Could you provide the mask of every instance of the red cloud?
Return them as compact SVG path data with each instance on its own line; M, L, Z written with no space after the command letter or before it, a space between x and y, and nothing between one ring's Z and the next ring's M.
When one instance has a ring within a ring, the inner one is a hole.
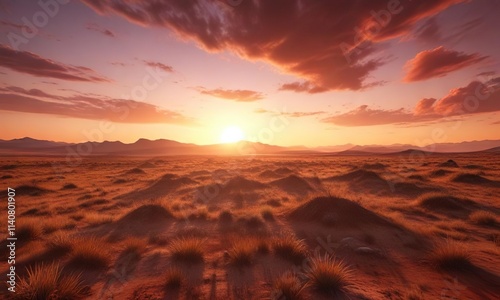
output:
M247 90L236 90L216 89L212 89L212 90L201 87L195 88L202 94L208 95L224 99L229 100L240 102L251 102L260 100L264 98L263 94L259 92L255 91Z
M112 81L98 74L91 69L86 67L68 65L43 58L33 53L25 51L18 51L0 44L0 67L4 67L18 72L40 77L45 77L73 81L102 82L109 82Z
M344 126L363 126L389 124L423 122L437 120L452 116L458 116L500 111L500 76L485 83L475 81L464 87L453 89L448 94L439 100L432 98L426 98L419 101L412 112L406 111L403 108L396 110L370 109L367 105L363 105L351 111L341 114L331 116L322 120L324 122Z
M85 95L75 95L70 97L60 96L49 94L37 89L28 90L18 87L7 87L5 88L0 88L0 110L33 113L57 115L69 117L96 120L100 120L104 119L115 122L122 123L167 123L187 125L196 125L195 121L177 112L163 109L157 106L141 102L130 100L103 98Z
M310 82L301 82L303 83L298 82L295 82L291 83L287 83L282 85L279 89L279 90L284 91L305 92L312 94L317 93L319 93L327 91L327 89L320 87L312 85Z
M405 82L409 82L425 80L436 77L442 77L454 71L464 68L482 61L488 57L482 56L476 53L472 54L466 54L464 53L446 49L442 46L437 48L420 52L412 59L406 63L405 67L407 71L406 77L404 79Z
M118 0L82 0L100 14L118 15L142 26L159 26L171 29L183 39L195 40L206 51L218 52L229 50L246 59L265 61L276 66L286 73L293 74L325 90L359 90L371 85L367 81L371 73L385 62L368 56L376 51L375 43L402 36L411 32L415 24L421 20L437 14L460 0L411 1L387 0L362 1L358 0L324 1L280 0L266 0L244 1L236 7L227 4L227 0L212 1L202 0L185 1L181 0L138 1Z
M305 117L317 115L327 113L323 111L303 112L276 112L260 108L253 111L256 113L267 113L275 115L282 115L295 118Z

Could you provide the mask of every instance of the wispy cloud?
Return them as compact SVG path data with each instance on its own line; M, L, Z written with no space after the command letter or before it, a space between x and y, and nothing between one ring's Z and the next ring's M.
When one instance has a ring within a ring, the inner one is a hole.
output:
M147 65L155 68L159 68L164 71L170 73L174 72L174 71L173 67L164 64L159 62L147 61L142 61Z
M80 94L76 94L72 96L61 96L50 94L38 89L33 89L27 90L23 88L10 86L8 87L0 88L0 110L31 113L56 115L77 118L96 120L100 120L104 119L119 123L165 123L187 125L196 125L197 121L178 112L161 108L157 106L142 102L131 100L117 99Z
M274 115L283 115L289 117L295 118L306 117L324 114L327 112L323 111L303 112L282 112L272 111L260 108L253 111L256 113L266 113Z
M2 67L22 73L40 77L54 78L71 81L100 82L111 82L111 80L103 76L98 74L93 70L88 67L68 65L45 58L39 56L31 52L25 51L17 51L4 45L0 45L0 67Z
M98 32L106 36L113 38L115 37L115 35L111 30L104 28L101 26L95 23L89 23L88 25L87 23L86 29L93 31Z
M260 100L264 98L263 94L259 92L250 90L242 90L238 89L236 90L216 88L218 89L209 89L202 87L196 87L195 89L201 93L201 94L208 95L219 98L239 102L252 102Z
M476 53L470 54L447 49L442 46L434 49L420 52L412 59L407 62L405 66L407 73L404 79L405 82L421 81L436 77L443 77L450 73L458 70L467 67L485 60L488 56L482 56Z

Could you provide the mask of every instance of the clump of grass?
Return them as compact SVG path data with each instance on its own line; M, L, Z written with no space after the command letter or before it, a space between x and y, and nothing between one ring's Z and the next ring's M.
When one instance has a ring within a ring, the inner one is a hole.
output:
M475 224L485 226L493 226L497 225L497 219L495 214L491 212L487 211L474 211L469 217L470 220Z
M404 299L407 300L423 300L424 298L424 296L421 289L417 286L412 286L411 288L407 290L404 296Z
M200 238L192 237L188 237L184 238L179 238L171 242L169 246L169 251L171 256L173 260L189 263L198 263L204 261L204 244L205 240Z
M273 221L275 220L274 215L272 208L268 207L264 207L263 209L262 207L261 214L262 218L267 221Z
M136 238L132 238L126 240L123 245L124 247L122 253L125 254L133 254L135 258L140 258L146 247L147 246L145 241L141 239Z
M273 300L280 300L284 299L289 300L301 300L305 299L304 292L303 292L306 285L302 283L299 278L295 273L287 272L280 276L274 281L270 299Z
M229 223L233 221L233 214L228 210L222 210L219 215L218 218L219 222L224 223Z
M456 270L467 269L472 265L471 260L471 256L469 252L465 246L461 243L450 240L446 240L446 242L441 243L434 248L430 254L430 261L437 267L441 269L450 270Z
M70 255L69 264L79 267L91 269L99 269L106 268L110 262L110 258L104 247L105 243L95 238L81 238L73 243L73 250Z
M17 289L15 299L22 299L36 300L40 299L77 299L84 296L84 287L82 283L80 275L61 276L62 268L57 264L55 263L48 265L41 264L27 270L27 276L20 278Z
M65 254L71 251L73 246L72 242L69 238L67 234L61 233L57 234L55 234L49 241L47 245L47 247L51 252Z
M19 222L19 226L17 228L16 232L16 236L19 240L28 241L37 239L41 234L41 230L39 226L35 223L35 221L26 220L23 222Z
M255 243L257 243L256 248L257 248L257 252L261 254L266 254L270 252L270 248L268 242L264 239L260 239Z
M65 190L72 189L76 189L77 187L76 185L72 183L67 183L69 184L65 184L62 189Z
M272 245L275 254L283 258L296 264L301 263L305 259L307 252L307 248L303 240L300 240L290 234L286 234L279 237L274 238Z
M230 261L232 264L239 267L251 265L253 261L256 250L256 246L254 241L246 239L237 239L233 244L229 250L228 253Z
M306 275L312 288L323 294L330 295L335 295L344 292L347 287L351 285L352 275L351 269L345 264L342 261L336 260L330 256L326 255L313 258L311 261L310 269L307 271Z
M91 213L87 213L85 216L85 220L91 225L95 226L100 225L112 223L114 220L113 216L108 215L100 213L92 212Z
M179 289L185 281L185 276L183 272L177 268L171 268L166 271L165 276L165 287L168 289Z

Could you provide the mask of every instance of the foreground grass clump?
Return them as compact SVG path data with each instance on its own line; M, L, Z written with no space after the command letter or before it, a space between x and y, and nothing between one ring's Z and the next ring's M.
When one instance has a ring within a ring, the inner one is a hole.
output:
M170 253L172 259L177 261L189 263L198 263L204 261L204 246L205 240L195 237L188 237L184 238L179 238L175 240L169 245L169 249Z
M186 279L184 273L180 270L176 268L171 268L166 271L165 276L165 287L168 289L179 289L185 281Z
M105 242L99 240L95 238L81 238L76 240L73 246L73 250L70 255L69 264L79 267L90 269L100 269L105 268L109 265L110 259L108 254L105 249Z
M346 287L351 286L352 272L347 265L346 265L341 261L336 260L329 256L326 255L322 257L316 257L311 260L310 268L306 274L309 280L309 283L312 288L323 294L330 295L335 295L344 292Z
M49 265L41 264L27 270L27 276L19 279L15 299L35 300L44 299L78 299L84 297L84 287L81 280L80 275L61 276L62 268L56 263Z
M304 292L303 292L306 285L301 283L300 278L294 273L287 272L283 274L274 281L273 287L270 298L272 300L279 300L283 299L292 300L301 300L305 299Z
M239 267L251 265L253 261L256 250L256 244L254 241L250 240L239 239L233 243L232 247L228 251L230 262L234 265Z
M471 256L469 252L465 246L461 243L449 240L440 244L435 247L430 254L430 261L437 267L441 269L448 270L461 270L469 268L472 266L471 260Z
M474 211L469 217L470 220L475 224L485 226L493 226L497 225L497 219L495 214L491 212L487 211Z
M301 263L305 258L307 254L307 248L303 240L300 240L290 234L286 234L281 236L274 239L272 243L272 247L274 251L274 253L282 258L297 264Z

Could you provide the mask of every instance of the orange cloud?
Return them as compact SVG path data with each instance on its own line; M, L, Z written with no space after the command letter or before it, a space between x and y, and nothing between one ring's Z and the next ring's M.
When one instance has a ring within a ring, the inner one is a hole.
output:
M274 115L284 115L284 116L296 118L305 117L323 114L327 113L324 111L302 112L276 112L260 108L253 111L256 113L268 113Z
M102 82L111 82L111 80L98 74L93 70L89 68L81 66L76 66L68 65L50 60L39 56L33 53L25 51L16 51L9 47L0 44L0 67L4 67L18 72L28 74L39 77L53 78L71 81Z
M250 90L237 90L219 89L221 88L215 89L207 89L203 87L197 87L196 89L202 94L208 95L219 98L240 102L251 102L260 100L264 98L263 94L259 92Z
M369 75L386 62L369 55L374 53L378 42L407 35L419 21L435 15L462 0L415 1L383 0L364 1L358 0L328 1L268 0L244 1L236 7L229 5L226 0L212 1L201 0L185 1L177 0L139 1L117 0L82 0L100 14L107 15L117 15L142 26L160 26L174 31L180 38L194 41L207 51L214 52L231 51L248 60L261 60L276 66L284 72L302 78L312 86L326 90L359 90L371 86ZM389 6L394 13L388 13ZM313 92L307 88L303 91ZM365 44L361 49L360 44Z
M500 76L485 83L474 81L464 87L453 89L447 95L440 99L428 98L424 98L417 103L413 111L407 111L403 108L395 110L371 109L367 105L363 105L355 109L345 113L331 116L322 120L323 122L343 126L364 126L390 124L415 123L420 122L432 121L454 116L461 116L500 111Z
M436 77L442 77L452 72L472 65L480 62L486 59L486 56L481 56L477 53L471 54L467 54L460 52L446 49L442 46L434 49L420 52L412 59L407 62L405 66L407 73L404 79L405 82L421 81Z
M96 120L107 120L120 123L166 123L188 125L196 125L196 121L177 112L164 109L157 106L146 103L130 100L106 98L102 98L81 94L68 97L49 94L40 90L36 89L27 90L19 87L6 87L0 89L0 110L33 113L57 115L69 117Z

